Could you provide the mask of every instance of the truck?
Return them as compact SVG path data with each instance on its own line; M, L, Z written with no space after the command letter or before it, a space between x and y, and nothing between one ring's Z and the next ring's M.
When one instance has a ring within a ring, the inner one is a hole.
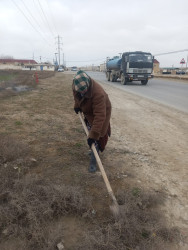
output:
M136 81L141 81L142 86L147 84L149 79L152 78L153 64L154 58L151 53L147 52L137 51L133 52L124 52L121 57L117 56L107 60L106 65L106 76L108 81L115 82L119 79L120 79L122 84L125 85L129 82Z

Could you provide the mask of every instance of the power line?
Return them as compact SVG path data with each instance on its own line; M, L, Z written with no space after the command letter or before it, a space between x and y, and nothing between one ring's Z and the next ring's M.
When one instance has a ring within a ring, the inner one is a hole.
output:
M45 38L45 32L44 34L42 30L43 30L43 29L36 18L35 18L27 6L24 2L24 0L21 0L24 6L30 15L32 19L33 17L33 19L42 32L40 33L43 33L43 34Z
M36 56L35 58L39 59L38 60L42 58L47 60L51 60L53 59L48 57L42 56Z
M12 0L12 1L17 8L19 10L29 23L36 32L39 33L43 40L51 47L51 46L48 42L43 36L40 31L37 30L33 25L29 19L22 10L17 4L14 0Z
M51 16L53 25L57 34L58 34L57 28L55 22L54 16L50 7L48 0L46 0L46 2L50 11Z
M35 9L37 10L40 17L42 21L43 25L45 25L48 30L49 28L48 26L47 28L45 17L44 19L44 15L42 15L41 10L42 9L38 7L40 7L36 2L36 0L33 0L33 4L35 5ZM51 34L51 31L50 32ZM52 35L53 37L53 34Z
M66 61L69 62L90 62L99 61L103 61L107 59L105 58L101 58L103 59L96 59L92 60L78 61Z
M156 54L153 56L157 56L169 54L183 52L188 51L188 49L184 49L184 50L175 51L162 53L160 54ZM107 59L105 58L101 58L103 59L95 59L91 60L79 61L66 61L69 62L90 62L99 61L103 61Z
M159 54L155 54L154 56L158 56L170 54L182 52L188 51L188 49L184 49L184 50L175 51L163 53Z
M42 12L47 23L47 25L49 29L49 30L54 38L54 36L55 36L50 26L47 18L45 14L41 4L39 0L38 1L38 3Z
M26 4L25 5L24 0L21 0L24 6L30 15L39 27L42 31L42 28L39 23L37 19L33 16Z

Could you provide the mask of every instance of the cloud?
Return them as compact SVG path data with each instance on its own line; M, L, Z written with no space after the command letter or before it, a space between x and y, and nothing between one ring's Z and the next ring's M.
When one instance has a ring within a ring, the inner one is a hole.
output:
M126 0L94 0L96 1L88 0L40 0L41 5L48 21L46 21L37 0L24 0L25 7L22 0L13 0L25 14L32 24L29 23L18 8L10 1L1 0L0 5L0 28L1 34L0 47L3 54L10 54L15 57L23 58L31 57L33 53L38 57L51 58L51 60L55 57L54 54L57 50L57 44L55 44L55 38L58 34L62 37L63 47L62 54L64 53L66 60L69 61L68 65L72 65L72 61L84 61L76 63L79 65L88 63L93 64L100 64L100 59L104 61L107 56L113 56L125 51L138 50L149 51L154 54L171 51L187 49L188 33L188 16L187 14L188 4L187 0L168 0L164 1L160 0L156 1L152 0L134 0L130 1ZM171 64L172 56L163 56L158 58L162 66L167 66ZM178 54L174 54L174 61L179 62L179 58L184 57L186 58L187 52ZM37 21L32 18L31 13ZM31 11L28 13L27 7Z

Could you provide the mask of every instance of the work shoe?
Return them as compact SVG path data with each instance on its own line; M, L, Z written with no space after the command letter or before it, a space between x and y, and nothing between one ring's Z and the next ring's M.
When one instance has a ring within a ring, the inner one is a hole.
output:
M92 150L91 153L90 158L91 156L90 160L89 171L91 173L96 172L97 168L96 160L94 154Z

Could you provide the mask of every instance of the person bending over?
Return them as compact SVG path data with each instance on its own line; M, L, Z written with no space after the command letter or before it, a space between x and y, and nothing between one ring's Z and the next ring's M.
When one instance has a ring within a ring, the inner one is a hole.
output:
M83 112L85 119L84 119L89 131L89 136L88 134L87 142L90 148L93 142L94 143L97 151L103 152L107 143L108 138L111 134L110 120L111 114L111 103L107 94L101 86L97 82L87 75L84 71L80 70L73 79L72 90L73 88L74 104L74 110L78 115L78 112ZM91 156L89 168L89 172L96 172L96 160L93 151L91 151Z

